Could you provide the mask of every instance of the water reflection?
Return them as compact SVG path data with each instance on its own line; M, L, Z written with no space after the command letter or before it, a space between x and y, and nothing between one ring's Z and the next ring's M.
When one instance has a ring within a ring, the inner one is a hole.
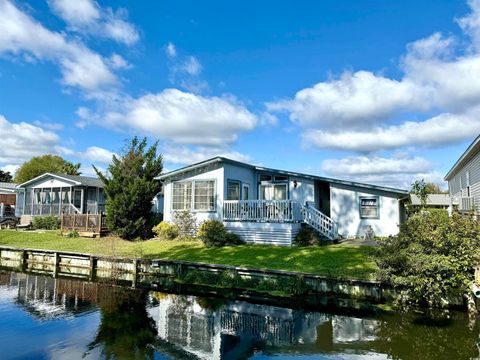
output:
M344 359L370 358L383 359L468 359L478 357L476 342L478 338L478 327L469 325L466 315L458 312L437 322L414 313L363 317L257 304L241 301L186 295L178 295L121 287L115 285L16 273L0 273L0 346L2 359L14 358L157 359L264 359L272 357L290 359L301 355L306 358Z

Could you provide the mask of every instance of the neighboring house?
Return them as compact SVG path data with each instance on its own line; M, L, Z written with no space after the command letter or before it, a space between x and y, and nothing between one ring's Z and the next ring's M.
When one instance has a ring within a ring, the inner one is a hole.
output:
M448 194L429 194L426 200L426 207L429 208L447 209L451 206L450 195ZM414 208L418 208L422 206L421 200L416 194L410 194L411 206Z
M238 234L247 242L290 245L300 229L302 223L307 223L329 239L340 237L355 237L373 233L379 237L398 233L398 225L404 220L404 203L409 197L408 191L287 171L278 170L247 164L221 157L217 157L164 174L158 177L164 184L164 220L171 221L174 211L188 210L194 213L198 223L208 219L217 219L224 222L229 230Z
M15 206L16 202L16 198L15 189L17 184L14 183L0 182L0 204L8 205L11 206Z
M445 176L445 180L448 181L449 193L454 207L457 207L460 212L465 212L474 210L478 211L478 205L480 205L480 136L478 136L470 145Z
M68 214L78 213L83 214L99 214L105 212L105 195L103 189L103 184L100 179L91 177L49 173L45 173L16 187L17 195L17 200L16 215L19 217L23 215L34 216L42 216Z

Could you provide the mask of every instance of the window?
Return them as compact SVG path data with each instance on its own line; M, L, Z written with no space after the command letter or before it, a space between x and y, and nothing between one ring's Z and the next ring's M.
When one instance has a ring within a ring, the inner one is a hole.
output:
M261 174L260 177L259 176L261 182L264 181L272 181L272 176L270 175Z
M78 209L80 209L81 205L82 197L82 190L78 189L75 189L73 193L73 205Z
M288 177L283 175L275 175L274 179L275 179L276 182L281 182L288 181Z
M172 210L191 210L192 196L192 182L179 182L173 183L172 200Z
M242 200L249 200L250 198L250 186L247 184L243 184L242 189Z
M268 185L261 185L260 188L260 199L263 200L286 200L287 198L287 184L272 184Z
M227 183L227 200L240 200L240 182L238 181L228 180Z
M215 211L215 181L211 180L194 180L196 181L178 182L173 183L172 192L172 210L184 210L207 211Z
M379 198L377 197L360 197L360 217L368 219L368 218L377 219L379 218Z
M207 211L215 211L215 185L214 181L195 181L194 192L194 210Z

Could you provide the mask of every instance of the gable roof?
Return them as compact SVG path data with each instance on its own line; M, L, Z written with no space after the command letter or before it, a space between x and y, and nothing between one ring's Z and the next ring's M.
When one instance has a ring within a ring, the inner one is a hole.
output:
M52 177L72 183L72 185L80 186L95 187L103 188L103 182L98 178L78 175L74 175L51 173L45 173L37 177L28 181L18 185L17 188L21 188L27 185L35 182L44 178Z
M480 150L480 134L473 141L452 167L445 176L443 179L447 181L454 177L468 161L472 159Z
M202 161L158 176L157 179L164 180L168 178L182 173L188 171L208 165L216 163L228 163L252 169L257 171L274 172L291 176L295 176L328 182L342 185L359 187L374 190L376 190L393 193L404 195L408 195L410 191L406 190L393 188L363 183L337 179L289 171L270 168L249 164L223 157L218 156L213 158Z

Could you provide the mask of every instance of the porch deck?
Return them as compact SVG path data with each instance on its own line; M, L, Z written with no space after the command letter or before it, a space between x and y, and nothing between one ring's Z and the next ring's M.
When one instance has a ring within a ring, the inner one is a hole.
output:
M106 225L106 219L105 215L99 214L77 214L63 214L61 217L61 229L62 233L65 231L77 231L80 236L93 237L101 236L108 232L108 229Z
M228 200L224 201L223 212L223 220L228 228L245 239L255 238L258 234L263 233L261 240L251 242L271 243L275 241L274 237L278 237L281 232L287 232L289 240L283 240L282 243L289 242L291 243L300 229L300 224L303 223L307 224L332 241L338 236L336 223L327 216L312 206L303 205L296 201L292 200ZM278 227L282 224L289 225L289 226Z

